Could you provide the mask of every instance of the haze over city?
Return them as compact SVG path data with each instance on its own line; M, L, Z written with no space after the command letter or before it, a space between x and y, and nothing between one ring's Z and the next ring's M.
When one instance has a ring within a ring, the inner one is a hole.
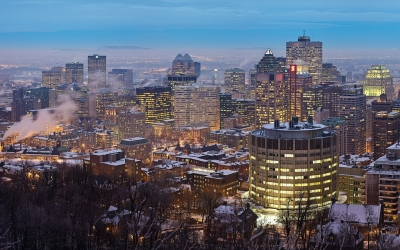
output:
M14 0L0 2L0 183L0 249L73 249L204 250L208 249L233 250L400 250L400 77L400 5L392 1L296 1L136 0Z

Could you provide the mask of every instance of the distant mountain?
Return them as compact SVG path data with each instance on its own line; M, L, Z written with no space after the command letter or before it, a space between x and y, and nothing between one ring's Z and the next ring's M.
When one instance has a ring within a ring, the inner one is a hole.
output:
M146 48L135 46L103 46L97 49L99 49L99 50L103 49L110 50L150 50L150 48Z
M267 48L265 47L250 47L246 48L234 48L231 50L264 50Z

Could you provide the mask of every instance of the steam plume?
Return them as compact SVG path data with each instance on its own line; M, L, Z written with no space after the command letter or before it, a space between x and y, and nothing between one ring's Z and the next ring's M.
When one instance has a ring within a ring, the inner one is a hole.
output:
M21 121L15 124L8 129L5 133L3 137L4 138L11 136L15 133L19 133L18 137L16 138L15 143L23 139L40 133L53 131L60 122L68 122L72 117L77 108L76 104L67 96L65 95L59 97L62 103L57 107L53 109L42 109L38 111L36 117L26 115L22 117Z

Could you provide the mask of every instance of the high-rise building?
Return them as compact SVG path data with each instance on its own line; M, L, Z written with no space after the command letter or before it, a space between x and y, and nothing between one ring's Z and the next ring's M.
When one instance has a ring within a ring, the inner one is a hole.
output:
M342 83L342 78L341 80L340 72L338 71L336 66L335 66L331 63L323 63L322 65L322 69L321 82L331 82Z
M322 68L322 42L316 41L311 41L309 37L304 35L299 37L297 41L286 42L286 61L287 65L293 64L297 60L301 60L305 62L308 66L308 71L313 78L313 84L318 84L321 82Z
M356 86L352 87L343 89L343 94L339 97L341 109L339 111L339 117L345 122L344 127L344 137L343 150L345 154L354 154L358 155L366 153L366 97L363 93L363 88L361 87Z
M255 125L255 100L249 99L232 99L232 107L233 113L238 115L244 117L247 123L251 125Z
M136 88L136 101L139 106L146 116L146 124L149 124L163 120L172 119L172 105L171 88L169 87L156 86L152 87Z
M37 88L29 89L25 91L25 95L31 97L33 101L33 109L42 109L56 106L56 94L54 89L46 87L39 87L41 88Z
M328 109L330 112L330 117L339 117L339 110L341 109L340 102L340 98L339 98L342 94L344 89L340 86L334 86L326 84L322 84L319 86L323 87L322 94L323 92L323 99L322 97L323 102L323 106L321 106L325 109Z
M179 53L174 60L172 64L172 69L170 74L168 74L167 79L169 87L171 87L173 93L175 86L184 86L189 85L192 83L196 83L197 78L194 63L191 57L187 54L183 56Z
M373 118L372 124L373 124L372 130L373 148L374 158L375 160L385 155L386 153L386 148L389 147L399 141L400 129L400 113L396 112L380 111L375 114Z
M118 114L118 128L119 140L136 137L144 137L145 135L145 113L143 112L132 111L128 111L126 112L122 112Z
M108 85L110 85L112 87L132 87L133 81L133 70L131 69L112 69L112 71L110 72L108 72Z
M394 99L394 92L393 79L390 75L390 70L383 65L372 65L370 70L368 69L365 76L363 85L364 93L368 99L370 99L378 97L382 94L386 94L389 101Z
M245 71L242 69L236 68L232 68L234 69L225 70L224 76L225 82L225 87L227 92L231 93L236 91L241 92L243 92L245 88Z
M288 76L288 82L289 82L287 94L288 95L287 100L288 112L286 115L287 120L291 117L296 116L303 120L307 120L308 116L313 116L313 114L309 114L303 109L308 108L303 106L303 95L304 89L312 85L312 78L307 71L307 65L301 65L291 64L289 69Z
M199 62L194 62L194 66L195 72L197 79L200 77L201 73L201 63Z
M256 88L255 111L255 125L258 129L264 124L268 124L272 122L277 119L282 119L286 116L285 101L285 78L284 73L257 73L256 80Z
M84 73L83 64L78 62L71 62L73 63L68 63L66 64L65 83L69 84L72 83L83 83L83 79Z
M220 99L220 128L224 128L224 118L227 118L233 115L232 95L232 94L227 93L223 93L221 92L219 97Z
M287 94L287 90L285 82L285 69L273 55L272 51L268 49L257 65L256 83L255 102L255 126L260 129L263 124L271 124L274 120L279 119L283 120L285 118L287 102L286 98Z
M250 164L249 179L250 183L249 194L251 199L257 204L276 212L286 209L292 210L309 203L315 209L328 208L332 197L338 194L338 178L339 150L337 134L333 131L327 130L323 124L313 124L312 118L307 122L297 122L297 118L289 122L281 123L277 119L274 123L264 125L259 129L252 132L249 149L250 153Z
M310 116L314 116L316 110L324 106L323 99L323 89L324 88L319 85L315 85L311 86L308 86L302 89L301 96L300 101L301 99L301 111L300 115L295 114L303 120Z
M218 130L220 127L220 88L217 86L195 85L188 86L176 86L174 96L174 118L176 127L195 126L206 126L210 127L210 130Z
M11 114L11 121L14 122L18 122L20 121L22 116L26 115L28 111L33 109L33 99L29 97L25 98L18 99L12 102L11 107L12 107Z
M65 68L61 67L54 67L47 71L42 71L42 85L43 87L54 88L59 85L65 82Z
M106 107L114 102L116 98L117 94L116 92L109 88L101 88L96 90L95 98L96 108L95 107L96 113L96 117L101 120L105 120L106 116Z
M106 68L106 56L100 56L96 54L92 55L94 56L88 56L88 85L94 87L98 87L102 88L106 87L107 83L106 79L107 75Z
M255 69L250 69L249 73L248 77L249 75L249 82L250 86L255 86L256 84L256 78L257 70Z

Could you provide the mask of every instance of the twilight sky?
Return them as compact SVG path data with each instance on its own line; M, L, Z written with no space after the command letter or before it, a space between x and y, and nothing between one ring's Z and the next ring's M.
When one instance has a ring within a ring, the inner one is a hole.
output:
M126 0L0 0L0 49L35 48L49 49L58 48L97 48L101 46L137 46L155 49L178 49L183 47L203 49L222 49L270 47L284 50L285 42L295 40L304 30L314 40L318 40L324 42L324 50L358 51L377 50L391 55L400 54L400 2L391 0L338 0L334 1L306 0L267 1L255 0Z

